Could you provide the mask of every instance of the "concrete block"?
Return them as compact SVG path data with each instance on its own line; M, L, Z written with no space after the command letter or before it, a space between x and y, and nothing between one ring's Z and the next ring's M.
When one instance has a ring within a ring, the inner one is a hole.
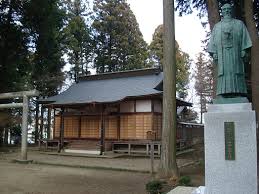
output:
M205 131L204 135L205 143L205 178L206 194L257 194L257 154L256 131L256 122L255 113L252 109L250 103L240 103L238 104L224 104L220 105L218 104L209 106L208 111L205 115ZM225 137L224 122L234 122L234 132L235 160L226 160L225 153Z

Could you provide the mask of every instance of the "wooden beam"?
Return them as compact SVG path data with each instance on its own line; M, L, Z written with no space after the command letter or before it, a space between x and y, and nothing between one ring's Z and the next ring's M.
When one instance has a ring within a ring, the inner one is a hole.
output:
M23 103L10 103L8 104L0 104L0 109L15 108L22 108L23 107Z
M35 96L33 97L38 96L39 96L40 93L36 90L32 90L30 91L24 91L18 92L4 93L0 94L0 99L5 99L14 98L26 96L29 97Z

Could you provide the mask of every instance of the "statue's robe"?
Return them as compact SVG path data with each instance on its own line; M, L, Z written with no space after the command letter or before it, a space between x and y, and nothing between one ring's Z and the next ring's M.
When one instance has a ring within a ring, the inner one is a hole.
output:
M247 29L242 21L236 19L232 19L229 21L225 21L223 20L216 24L212 32L211 38L209 43L208 52L212 55L217 53L218 59L216 62L218 66L217 71L217 86L216 95L233 94L247 94L247 89L245 79L244 61L241 55L242 51L245 51L252 46L252 43Z

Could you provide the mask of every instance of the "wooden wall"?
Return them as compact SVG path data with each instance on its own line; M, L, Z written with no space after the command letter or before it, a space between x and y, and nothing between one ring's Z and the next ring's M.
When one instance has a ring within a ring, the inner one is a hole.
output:
M156 136L159 141L161 139L162 127L162 114L154 114L153 117L153 127L154 125L153 129L156 133Z
M117 139L118 137L118 117L116 116L109 116L105 121L105 138L110 139Z
M106 107L111 109L109 112L114 115L105 116L105 139L124 140L139 140L148 139L147 134L148 131L155 131L156 139L161 139L162 121L162 116L160 112L161 107L161 102L158 100L152 100L149 99L145 100L137 100L125 101L121 103L119 107L117 105L113 107ZM101 134L100 135L101 121L101 117L96 115L90 116L80 116L73 113L78 113L77 110L72 109L68 111L75 116L64 116L64 138L86 138L99 139ZM55 124L54 137L59 139L60 127L60 115L55 116ZM96 107L90 108L86 110L91 112L91 109L95 113L100 110Z
M134 114L130 114L128 115L124 115L120 116L120 139L134 139L136 136L135 127L136 129L136 115Z
M80 125L79 127L80 117L78 116L65 116L64 119L64 138L100 138L100 135L101 121L99 116L81 116L81 128L80 137L79 134ZM105 121L105 125L106 129L105 130L105 137L108 139L117 139L118 136L117 131L118 124L117 123L117 116L109 116ZM54 136L55 138L59 138L60 128L60 116L55 116L55 125Z
M58 138L60 135L60 121L61 117L59 116L55 116L54 123L54 132L53 136L54 138Z
M79 117L75 116L65 116L64 119L64 137L76 138L78 137L79 129ZM56 138L60 136L60 116L55 116L55 124L54 137Z
M65 117L64 122L64 137L69 137L74 138L78 137L79 129L79 117L75 116L67 116L69 117Z
M99 138L100 136L100 130L99 130L101 125L100 124L100 117L96 116L82 116L81 119L81 138Z
M136 113L138 114L134 114L122 115L120 121L120 138L123 139L147 139L147 132L152 130L153 114L151 113Z

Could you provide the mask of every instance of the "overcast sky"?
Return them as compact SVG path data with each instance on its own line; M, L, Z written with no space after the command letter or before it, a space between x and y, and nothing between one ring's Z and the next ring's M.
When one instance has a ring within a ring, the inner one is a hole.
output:
M201 41L204 40L206 35L205 30L202 26L200 20L197 15L198 14L193 14L185 16L179 17L177 12L175 14L175 23L176 39L182 51L186 52L190 55L191 59L195 60L198 53L203 50ZM135 15L140 27L140 29L146 42L150 43L152 39L152 36L157 26L163 23L163 0L127 0L131 8ZM193 106L196 111L199 112L199 107L197 103L197 98L195 93L194 84L195 82L192 77L190 77L192 80L189 85L188 96L186 100L194 103ZM192 63L191 67L191 71L193 74L193 69L196 64Z
M201 46L201 42L205 37L205 31L201 24L201 22L198 17L194 14L186 16L180 17L175 12L176 19L175 17L176 39L179 44L181 49L185 52L189 54L193 58L195 58L195 55L202 50ZM150 43L152 39L152 36L157 26L163 23L163 0L127 0L130 6L136 17L140 27L140 29L147 43Z

